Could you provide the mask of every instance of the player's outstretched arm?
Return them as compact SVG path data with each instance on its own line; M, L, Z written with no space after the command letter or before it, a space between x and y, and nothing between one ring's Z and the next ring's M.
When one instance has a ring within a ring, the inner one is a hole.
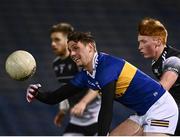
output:
M79 116L79 117L82 116L88 104L92 102L99 94L98 91L95 91L91 89L89 89L86 95L72 108L71 109L70 111L72 115Z
M56 90L51 92L49 91L50 92L45 92L40 89L41 86L37 86L41 84L31 84L27 89L27 91L26 98L28 102L33 102L31 101L35 98L40 101L47 104L52 104L50 105L56 104L62 101L67 98L72 96L80 92L84 92L83 89L77 87L71 84L69 84L62 86Z

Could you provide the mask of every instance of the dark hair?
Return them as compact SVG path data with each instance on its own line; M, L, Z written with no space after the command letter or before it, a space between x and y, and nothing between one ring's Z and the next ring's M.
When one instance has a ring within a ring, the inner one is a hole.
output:
M67 35L72 32L74 31L74 29L72 25L68 23L63 22L52 26L50 30L50 34L54 33L55 32L61 32L66 35Z
M68 43L70 41L79 42L79 41L85 44L90 43L94 43L95 45L95 41L94 38L91 34L90 32L71 32L70 34L69 32L68 39Z

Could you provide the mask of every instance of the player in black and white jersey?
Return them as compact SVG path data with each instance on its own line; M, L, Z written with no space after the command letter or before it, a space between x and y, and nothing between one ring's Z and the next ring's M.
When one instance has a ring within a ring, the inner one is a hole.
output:
M171 82L173 82L172 86L169 90L175 99L178 104L180 104L180 76L179 78L180 70L180 52L179 50L174 48L170 46L166 46L163 51L161 55L156 62L156 60L153 60L152 65L152 69L154 74L158 79L162 79L163 73L169 71L177 74L178 76L173 77L176 78ZM168 78L167 76L166 78Z
M159 20L151 18L144 18L144 19L140 21L138 28L138 34L139 50L145 58L151 58L152 60L152 70L154 74L159 80L159 81L165 89L169 90L172 95L176 101L180 110L180 59L180 50L174 48L170 46L167 46L167 35L168 35L167 31L165 27ZM178 124L175 135L178 136L180 135L180 117L178 123Z

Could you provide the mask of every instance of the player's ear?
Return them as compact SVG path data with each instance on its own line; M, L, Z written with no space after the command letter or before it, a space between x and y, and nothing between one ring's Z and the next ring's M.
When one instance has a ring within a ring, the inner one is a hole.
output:
M94 51L94 47L93 43L88 43L89 48L90 50L89 49L90 52Z
M158 37L157 40L158 45L162 45L162 41L161 37Z
M154 40L156 44L156 48L158 48L162 45L162 41L161 37L155 37Z

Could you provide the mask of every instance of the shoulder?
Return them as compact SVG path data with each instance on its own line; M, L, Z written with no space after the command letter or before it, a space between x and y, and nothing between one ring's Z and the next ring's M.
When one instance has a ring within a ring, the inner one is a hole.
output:
M171 64L175 64L179 65L180 61L180 58L175 56L170 56L172 57L168 57L164 62L164 65Z
M117 80L121 70L122 70L123 67L125 62L123 59L116 57L108 55L105 55L103 61L102 59L97 69L97 73L96 78L100 81L100 85L103 86L108 83L112 81Z
M175 56L179 57L180 59L180 50L175 48L171 46L167 46L167 48L166 48L168 53L168 57Z
M163 66L164 71L174 71L178 73L179 75L180 71L180 58L179 58L175 56L170 56L172 57L169 57L164 61Z
M57 62L61 60L60 57L58 57L58 56L54 58L53 63Z
M124 60L118 57L117 57L103 53L102 52L99 60L99 61L101 64L102 65L107 66L105 67L110 67L122 64L123 62L124 64Z

